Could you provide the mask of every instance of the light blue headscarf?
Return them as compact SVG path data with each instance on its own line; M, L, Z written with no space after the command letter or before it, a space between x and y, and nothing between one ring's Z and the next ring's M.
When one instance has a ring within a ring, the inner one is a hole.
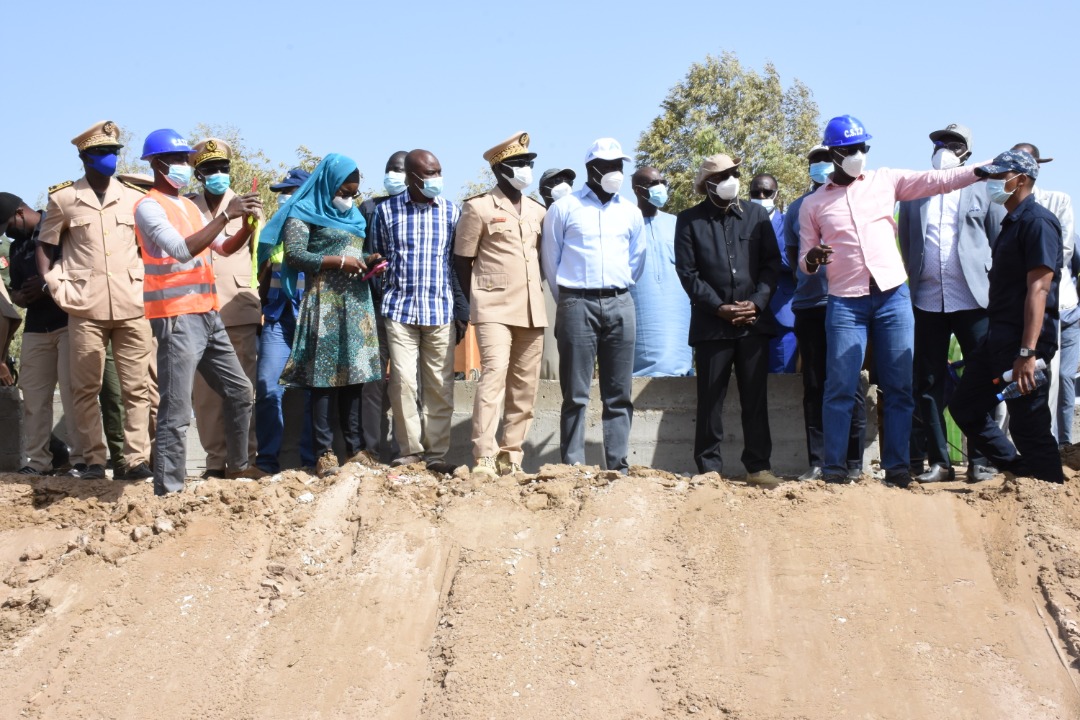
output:
M324 157L308 179L288 200L268 222L259 237L258 261L261 266L281 241L282 229L287 218L292 217L317 226L341 229L361 238L365 237L366 221L354 203L348 212L343 213L333 206L332 200L348 176L358 168L356 161L334 152ZM282 289L290 298L295 296L296 271L283 262L281 271Z

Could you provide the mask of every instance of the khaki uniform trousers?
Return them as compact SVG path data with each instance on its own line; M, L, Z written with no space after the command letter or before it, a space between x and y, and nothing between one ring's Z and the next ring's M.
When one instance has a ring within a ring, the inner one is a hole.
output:
M106 461L106 447L103 437L102 419L98 396L101 391L107 345L111 339L116 369L120 380L124 409L124 454L126 464L130 467L149 462L151 445L149 428L150 394L150 379L149 368L152 339L149 322L143 317L124 320L93 320L69 315L69 345L75 445L81 448L84 463L105 465Z
M481 358L481 373L474 400L472 435L475 457L494 457L501 451L508 453L511 462L521 464L524 456L523 445L532 421L544 347L544 328L531 328L511 326L492 322L474 324ZM495 440L500 418L504 421L501 443Z
M53 458L49 448L53 425L53 403L55 388L59 382L63 410L64 436L71 446L71 459L73 463L81 461L79 449L73 435L69 337L68 327L64 327L50 332L24 333L20 356L21 373L19 379L24 401L23 422L25 459L24 464L40 472L51 471Z
M407 324L384 318L389 349L391 370L388 390L394 417L394 431L402 456L423 454L428 461L443 461L449 450L453 408L454 362L453 324L427 326ZM417 406L417 377L418 373L423 391L422 403L423 417Z
M237 468L227 467L226 429L224 415L224 399L212 390L201 374L196 374L193 390L193 408L200 441L206 453L206 468L218 470L241 470ZM245 374L254 388L257 374L257 324L246 324L226 327L227 333ZM258 447L255 430L254 414L249 428L248 465L254 465Z

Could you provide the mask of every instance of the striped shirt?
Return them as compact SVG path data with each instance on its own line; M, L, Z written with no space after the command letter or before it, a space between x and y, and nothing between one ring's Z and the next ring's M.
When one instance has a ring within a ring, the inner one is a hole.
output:
M429 203L418 203L411 200L409 192L403 192L383 202L374 210L374 249L388 260L388 267L384 277L383 316L400 323L431 326L449 324L453 319L453 297L450 258L456 226L460 216L460 210L455 204L440 197Z

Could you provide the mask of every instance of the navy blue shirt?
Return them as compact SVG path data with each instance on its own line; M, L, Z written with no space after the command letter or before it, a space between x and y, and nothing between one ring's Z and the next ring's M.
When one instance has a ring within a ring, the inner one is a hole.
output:
M10 265L9 272L11 289L16 290L21 288L27 279L38 276L35 254L37 240L45 219L45 212L40 210L41 220L29 238L12 242L9 254ZM46 292L42 297L28 305L25 318L24 333L47 333L66 327L68 323L68 314L58 307L50 295Z
M1060 223L1054 214L1037 203L1033 195L1029 195L1010 213L1003 219L1001 231L994 246L989 281L989 327L986 346L989 351L1015 354L1019 352L1024 326L1024 310L1027 293L1027 272L1044 266L1053 270L1053 281L1046 299L1046 308L1036 349L1041 357L1049 360L1057 350L1058 298L1058 287L1063 259L1062 233Z

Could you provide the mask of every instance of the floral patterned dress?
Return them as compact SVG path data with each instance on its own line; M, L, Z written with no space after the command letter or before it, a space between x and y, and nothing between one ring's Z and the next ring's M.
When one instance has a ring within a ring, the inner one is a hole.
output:
M288 218L284 225L282 235L287 262L306 276L306 289L301 302L292 350L280 380L282 385L311 388L343 387L381 379L383 375L369 281L361 280L362 275L349 274L335 269L320 270L323 257L329 255L363 256L363 238L343 230L312 225L295 218Z

